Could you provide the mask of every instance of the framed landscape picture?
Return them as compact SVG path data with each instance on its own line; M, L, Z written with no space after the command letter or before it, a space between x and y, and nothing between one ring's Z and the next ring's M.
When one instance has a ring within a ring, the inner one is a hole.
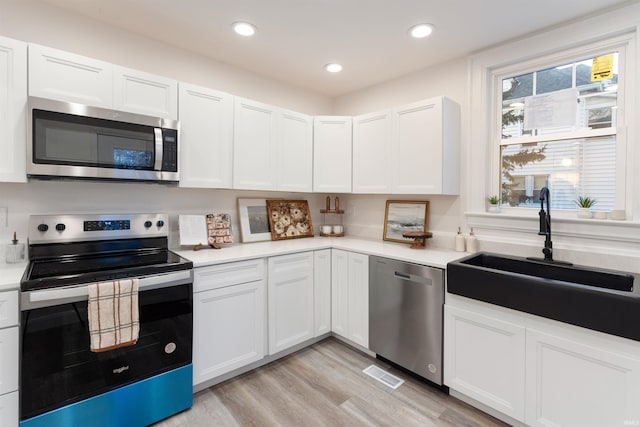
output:
M270 226L267 211L266 199L239 198L237 199L242 242L249 242L266 241L271 240Z
M386 205L385 218L383 236L383 240L404 243L412 243L414 239L403 237L403 232L428 231L429 201L409 201L387 200Z
M269 222L271 229L271 236L272 240L280 240L296 238L310 237L314 236L311 214L306 200L267 200L267 210L269 217Z

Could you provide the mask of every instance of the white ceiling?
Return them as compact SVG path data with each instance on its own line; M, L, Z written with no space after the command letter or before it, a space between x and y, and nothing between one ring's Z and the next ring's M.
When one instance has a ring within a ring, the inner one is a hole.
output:
M235 66L281 81L333 97L376 84L551 26L628 1L621 0L178 0L44 0L47 2L178 47L185 48ZM419 40L410 38L406 32L411 25L423 22L434 24L436 29L431 37ZM232 32L231 23L240 20L251 22L259 29L253 38L244 38ZM329 74L322 67L329 62L340 62L344 67L343 73Z

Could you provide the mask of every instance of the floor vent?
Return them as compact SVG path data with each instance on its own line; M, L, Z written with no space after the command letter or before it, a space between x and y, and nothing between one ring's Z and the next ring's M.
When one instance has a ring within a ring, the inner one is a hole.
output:
M366 374L384 384L394 389L396 389L405 381L393 375L388 373L382 369L374 365L371 365L362 371Z

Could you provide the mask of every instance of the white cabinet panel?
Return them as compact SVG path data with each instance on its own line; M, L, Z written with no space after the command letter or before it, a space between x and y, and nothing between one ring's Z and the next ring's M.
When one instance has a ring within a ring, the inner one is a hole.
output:
M234 147L233 188L238 189L269 190L276 190L276 158L278 114L275 107L250 100L236 97L235 102L234 129Z
M527 367L526 371L527 397L527 424L534 426L576 426L587 427L640 425L640 356L633 358L535 330L527 329Z
M444 383L451 388L468 396L517 420L524 421L525 409L524 383L525 379L524 370L525 330L523 326L473 312L445 305L444 353L445 357L444 370Z
M26 127L27 105L27 43L0 37L0 101L0 151L0 181L9 182L26 182Z
M269 354L274 354L313 337L314 333L314 257L313 252L305 252L305 253L272 257L268 261L268 298L269 328Z
M265 259L252 259L254 260L241 261L196 268L194 271L194 292L198 292L208 290L265 279Z
M254 282L194 293L194 334L193 363L194 385L198 384L261 359L264 355L265 329L265 281L261 280Z
M5 427L18 426L19 424L19 391L14 392L10 393L0 396L0 426L7 426Z
M391 193L390 169L391 147L391 111L374 113L353 117L353 193L372 193L387 194Z
M314 120L313 145L314 152L313 157L313 192L341 193L350 193L352 189L352 118L341 116L316 116Z
M133 113L177 120L178 116L178 85L176 80L114 65L114 104L112 108Z
M391 164L392 194L457 194L459 190L459 113L457 104L444 97L438 97L392 109L392 152Z
M314 336L318 336L331 331L331 249L314 251Z
M361 254L332 249L332 282L331 286L332 314L332 331L368 349L369 327L369 275L368 256Z
M232 184L233 142L233 96L229 94L188 84L180 83L179 102L180 136L180 187L231 188Z
M113 66L109 63L62 51L34 44L30 44L28 49L29 53L29 95L34 96L84 104L97 107L112 108L113 102Z
M19 361L18 363L19 350L18 327L13 327L0 330L0 395L6 393L12 392L18 389L18 381Z
M0 328L17 325L18 323L18 309L19 305L18 300L18 290L12 291L0 292Z
M311 117L306 115L289 111L279 110L279 125L277 155L277 190L281 191L312 192L313 162L313 129Z

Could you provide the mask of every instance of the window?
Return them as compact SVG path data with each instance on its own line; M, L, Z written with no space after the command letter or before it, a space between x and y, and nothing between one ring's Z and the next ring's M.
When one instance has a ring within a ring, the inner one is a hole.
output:
M624 193L618 186L625 174L625 160L619 158L617 127L618 83L625 77L620 75L618 64L623 59L624 49L620 46L590 53L574 60L540 59L537 63L542 65L530 71L504 73L495 75L501 85L501 94L495 97L499 103L496 126L500 160L500 191L503 205L513 207L534 207L539 204L539 190L546 185L551 191L552 209L576 209L575 201L581 194L597 200L596 209L611 210L616 208L616 195Z

